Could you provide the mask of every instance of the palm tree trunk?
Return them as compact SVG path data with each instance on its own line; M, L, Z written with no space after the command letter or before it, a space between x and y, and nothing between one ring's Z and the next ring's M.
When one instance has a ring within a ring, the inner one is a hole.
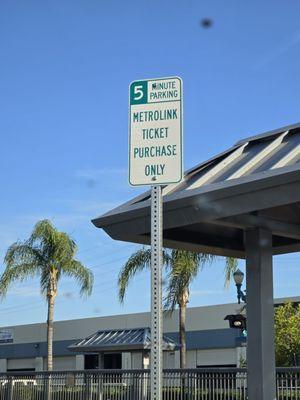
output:
M47 370L52 372L53 368L53 330L54 310L54 303L55 297L53 294L48 296L48 308L47 329Z
M179 325L180 345L180 368L185 370L186 366L186 302L183 301L179 306Z

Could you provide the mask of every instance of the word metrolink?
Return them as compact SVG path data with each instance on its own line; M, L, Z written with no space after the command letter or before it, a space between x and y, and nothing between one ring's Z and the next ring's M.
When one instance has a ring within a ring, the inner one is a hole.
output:
M161 121L175 119L179 118L177 114L178 110L176 109L166 109L164 110L145 111L135 112L133 114L133 123L138 122L142 122Z

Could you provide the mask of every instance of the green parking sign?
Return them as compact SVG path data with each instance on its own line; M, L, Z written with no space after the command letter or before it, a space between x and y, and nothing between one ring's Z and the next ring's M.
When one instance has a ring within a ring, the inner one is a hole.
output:
M183 172L182 163L182 82L180 78L176 77L165 78L135 81L131 83L129 92L130 96L129 127L129 181L131 185L162 185L181 181Z

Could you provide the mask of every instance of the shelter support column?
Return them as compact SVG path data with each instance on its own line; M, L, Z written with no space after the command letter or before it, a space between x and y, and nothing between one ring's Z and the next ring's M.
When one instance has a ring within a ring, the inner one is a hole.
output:
M248 379L248 395L249 400L272 400L276 399L276 384L275 361L274 334L274 312L273 289L272 246L272 232L259 228L246 229L245 236L246 258L247 288L247 357Z

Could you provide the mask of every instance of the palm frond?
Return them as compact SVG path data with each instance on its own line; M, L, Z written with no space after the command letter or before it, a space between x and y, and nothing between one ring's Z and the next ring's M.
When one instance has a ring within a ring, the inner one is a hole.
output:
M40 277L40 290L42 295L46 297L47 296L50 285L51 277L51 267L47 266L41 270Z
M177 305L181 303L184 296L188 295L191 282L195 279L199 271L202 270L205 265L209 264L213 261L214 257L213 255L203 253L199 253L183 250L172 250L169 264L170 270L168 278L168 285L164 302L164 307L172 312Z
M49 264L55 264L58 269L60 264L69 261L73 259L76 253L77 249L75 242L71 239L69 235L63 232L58 231L49 220L41 220L36 224L28 241L28 243L32 246L38 247L42 253L43 253Z
M39 247L47 259L49 260L52 252L55 233L55 229L52 224L49 220L45 219L45 220L38 221L34 227L32 232L28 241L30 245Z
M29 263L24 263L20 265L11 266L6 268L0 279L0 298L3 299L6 295L9 288L14 282L18 281L22 282L28 278L37 276L40 272L39 264Z
M73 259L77 250L77 246L70 236L63 232L58 231L49 220L42 220L35 225L31 235L27 241L14 243L7 251L4 261L6 265L6 269L0 279L0 296L4 298L11 283L17 280L21 281L31 276L40 275L40 285L42 294L46 296L51 285L56 288L62 273L74 277L80 285L80 291L81 295L90 295L93 284L93 274L78 261Z
M137 273L142 271L145 269L150 269L151 265L151 248L142 248L131 255L128 260L122 268L119 274L118 280L119 296L119 301L123 304L128 285L131 280ZM168 251L165 249L163 249L162 254L162 262L165 267L170 263L170 257Z
M6 268L4 272L0 278L0 297L3 299L6 295L9 288L15 281L23 281L31 277L37 276L45 265L45 260L42 254L38 248L33 247L26 241L24 242L17 242L11 245L8 249L5 256L4 261Z
M180 275L170 273L169 278L168 285L166 289L166 294L164 300L164 308L166 312L171 313L173 312L180 301L180 296L184 288L186 288L185 281L185 280L180 278Z
M180 275L180 268L178 269L181 265L182 270L184 270L186 274L195 277L199 271L203 269L204 266L211 263L215 257L212 255L203 253L199 253L183 250L172 250L169 265L172 270L176 264L178 272Z
M91 295L93 287L94 277L92 271L86 267L80 262L76 260L72 260L70 263L62 265L62 271L64 275L74 278L80 287L80 295L83 296L87 296Z
M23 263L28 264L33 263L40 266L44 265L45 261L43 255L38 248L33 247L25 241L24 243L18 242L13 243L8 249L5 256L4 261L7 267L14 267L23 264Z
M139 250L130 256L128 260L122 268L119 274L118 281L119 295L119 299L122 304L125 297L126 290L131 279L135 276L137 272L141 272L145 269L150 268L151 264L151 249L142 248L144 249Z
M225 278L224 285L227 289L228 288L233 277L234 272L237 270L238 266L238 261L236 258L230 257L226 257L226 261L224 270L224 274Z

